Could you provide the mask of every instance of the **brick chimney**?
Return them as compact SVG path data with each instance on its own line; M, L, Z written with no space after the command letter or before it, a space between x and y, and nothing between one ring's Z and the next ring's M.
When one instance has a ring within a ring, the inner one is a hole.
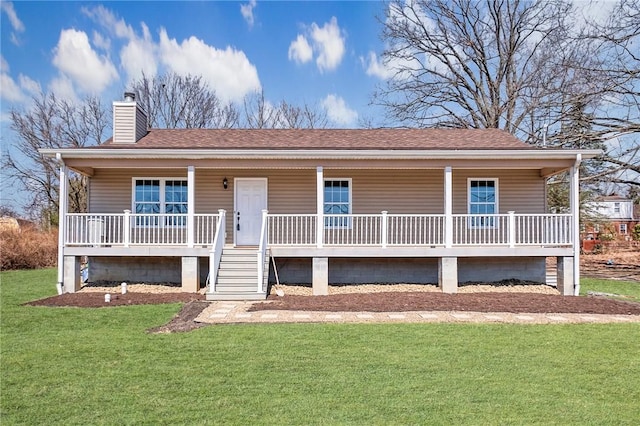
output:
M117 101L113 102L113 144L134 144L140 139L148 133L148 122L146 113L137 103L135 99L135 94L131 92L124 92L124 101Z

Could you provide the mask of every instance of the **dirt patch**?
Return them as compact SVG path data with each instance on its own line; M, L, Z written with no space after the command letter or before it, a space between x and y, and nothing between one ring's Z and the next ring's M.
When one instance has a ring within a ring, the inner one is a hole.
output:
M186 332L206 326L207 324L196 322L194 321L198 316L209 304L209 302L192 300L186 303L180 311L174 317L171 321L164 325L147 330L150 333L163 333Z
M205 300L205 295L196 293L135 293L131 292L124 294L115 294L111 293L111 302L105 302L105 293L89 292L78 292L74 293L67 293L46 298L26 303L26 305L37 306L53 306L64 307L68 306L90 308L119 306L128 305L153 304L180 303L185 303L194 300Z
M640 252L635 250L617 252L601 254L585 254L581 256L581 273L583 277L611 279L640 282Z
M415 292L391 293L360 293L309 297L305 296L269 296L269 301L255 304L248 311L271 310L351 312L355 311L374 312L439 311L505 312L514 313L575 313L640 315L640 303L627 302L598 297L582 297L521 293L479 293L451 294Z

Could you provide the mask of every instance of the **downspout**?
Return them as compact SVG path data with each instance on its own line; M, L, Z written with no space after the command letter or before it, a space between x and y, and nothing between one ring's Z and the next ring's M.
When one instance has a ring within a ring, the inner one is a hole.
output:
M571 194L572 198L571 202L572 206L573 226L573 234L574 240L573 244L574 254L573 270L574 282L574 296L579 296L580 292L580 206L579 183L579 170L582 160L582 155L578 153L573 167L572 180L571 184L572 188Z
M65 225L66 195L67 197L66 184L67 177L66 174L66 166L60 153L56 153L56 159L60 167L59 170L59 214L58 223L59 221L58 230L58 257L57 261L58 265L57 290L58 294L62 294L64 291L64 245Z

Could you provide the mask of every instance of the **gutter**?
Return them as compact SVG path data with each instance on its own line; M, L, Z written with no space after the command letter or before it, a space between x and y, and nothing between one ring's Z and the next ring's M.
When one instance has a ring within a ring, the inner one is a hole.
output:
M584 158L592 158L602 154L602 150L445 150L421 150L417 149L405 150L382 149L366 150L314 149L198 149L163 148L106 148L76 149L57 150L43 149L38 151L49 158L63 153L65 158L88 159L94 158L113 159L177 159L326 159L367 159L371 160L412 159L464 159L468 160L489 159L552 159L571 160L579 153Z

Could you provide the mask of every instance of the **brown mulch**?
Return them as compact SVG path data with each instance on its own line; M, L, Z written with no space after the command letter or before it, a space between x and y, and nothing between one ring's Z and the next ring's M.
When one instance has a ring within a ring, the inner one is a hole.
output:
M102 307L147 304L184 303L196 300L205 300L205 295L196 293L137 293L115 294L111 293L111 302L105 302L105 293L85 292L79 292L75 293L67 293L33 301L26 303L26 305L39 306L55 306L62 307L66 306L83 307Z
M640 303L621 301L600 297L583 297L550 295L527 293L480 293L448 294L429 292L390 292L386 293L360 293L323 296L269 296L270 301L253 304L248 311L273 310L313 311L345 312L352 311L377 312L438 311L508 312L513 313L573 313L627 315L640 315Z

